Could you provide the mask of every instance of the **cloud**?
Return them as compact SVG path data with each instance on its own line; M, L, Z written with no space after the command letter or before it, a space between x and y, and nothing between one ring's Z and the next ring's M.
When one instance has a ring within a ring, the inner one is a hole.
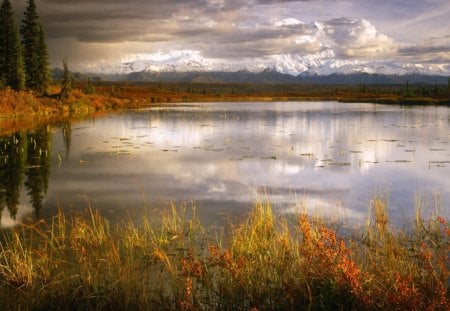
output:
M126 1L116 0L42 0L37 3L49 43L52 65L59 65L61 58L66 57L73 63L111 61L133 53L149 54L164 51L190 50L207 59L215 59L219 62L237 61L242 58L263 62L265 58L280 55L302 56L307 55L332 55L337 59L347 60L352 59L358 60L391 59L410 61L413 57L430 62L448 60L447 44L427 43L424 33L432 31L441 37L449 34L449 24L445 16L450 10L450 4L443 0L432 0L416 1L405 6L404 1L396 0L389 1L317 0L189 0L185 1L135 0ZM17 0L14 4L16 12L23 11L27 0ZM420 29L416 29L414 23L420 24ZM439 22L442 27L434 27ZM414 38L415 32L421 36Z
M450 34L449 36L437 37L433 37L414 45L404 46L398 50L398 54L405 59L407 59L411 62L428 63L447 63L447 68L450 61Z
M366 20L343 18L326 21L327 29L327 33L334 44L335 49L338 55L345 57L361 57L365 58L384 57L387 55L391 55L396 49L393 39L381 33L379 33L375 26Z

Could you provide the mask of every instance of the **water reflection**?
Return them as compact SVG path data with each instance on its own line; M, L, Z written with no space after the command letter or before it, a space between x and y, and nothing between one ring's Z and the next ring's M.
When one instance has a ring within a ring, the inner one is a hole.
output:
M37 217L51 217L59 206L69 209L85 208L87 200L111 219L121 220L128 211L142 210L146 202L153 208L172 202L195 201L207 221L216 221L218 213L238 213L248 210L257 197L268 196L279 212L291 212L305 208L311 211L336 213L350 220L358 221L366 217L369 197L381 187L389 194L391 215L400 218L414 214L414 194L418 191L440 195L443 203L440 213L447 217L450 213L446 206L450 199L450 181L448 177L450 166L450 109L446 107L424 107L418 108L365 104L343 104L331 102L315 103L221 103L180 105L125 112L75 124L63 124L52 131L46 127L32 133L20 133L2 139L0 155L2 182L0 194L4 215L20 217L27 209L23 202L28 202L28 211L32 207Z
M25 166L24 151L26 146L23 134L17 133L6 138L3 138L0 143L0 202L0 209L3 211L6 206L8 210L11 218L15 218L17 213L17 208L19 203L20 189L23 180L24 166Z
M34 209L35 215L38 219L44 197L47 191L50 173L51 141L52 135L49 127L44 127L32 132L26 133L16 133L12 135L4 137L0 137L0 221L7 217L6 223L0 223L4 226L9 225L13 225L22 220L18 218L19 205L21 207L21 191L24 186L28 195L28 203ZM27 204L23 204L22 210L28 210ZM27 213L21 213L21 216Z

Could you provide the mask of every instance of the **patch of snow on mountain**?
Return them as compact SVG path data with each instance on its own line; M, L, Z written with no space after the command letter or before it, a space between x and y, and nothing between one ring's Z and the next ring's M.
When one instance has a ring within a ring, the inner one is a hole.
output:
M329 75L335 73L344 74L361 73L394 75L415 74L438 75L450 75L450 64L406 64L388 60L365 61L352 59L337 59L333 49L326 49L320 52L309 54L284 54L268 56L260 59L246 59L234 61L204 58L199 51L185 50L144 54L129 54L122 58L120 63L113 65L106 63L100 63L82 68L83 72L110 74L125 74L144 71L151 72L236 72L242 70L258 73L268 69L274 70L280 73L294 75Z

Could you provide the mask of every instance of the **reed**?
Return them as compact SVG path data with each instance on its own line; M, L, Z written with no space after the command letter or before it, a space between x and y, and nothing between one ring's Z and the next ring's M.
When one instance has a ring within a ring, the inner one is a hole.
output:
M115 309L220 310L330 310L341 309L376 310L449 310L449 263L448 259L450 228L447 220L434 214L426 219L420 211L408 229L399 229L392 226L388 213L388 203L386 197L376 197L371 200L369 216L366 225L342 236L331 224L305 214L287 217L275 215L269 202L257 202L245 220L232 226L223 235L201 225L193 208L173 205L153 222L149 221L151 215L144 216L141 224L135 224L130 221L114 227L96 210L88 207L85 211L66 214L61 209L52 220L5 230L0 233L0 309L84 309L102 310Z

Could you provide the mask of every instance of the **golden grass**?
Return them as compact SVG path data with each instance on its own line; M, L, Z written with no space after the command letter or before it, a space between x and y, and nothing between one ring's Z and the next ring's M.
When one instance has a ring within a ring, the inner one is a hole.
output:
M397 231L392 228L387 213L387 202L382 198L374 198L371 204L371 214L366 226L353 238L348 234L344 237L323 222L303 214L288 218L274 215L269 202L259 202L243 222L232 227L224 239L211 239L215 234L201 226L192 209L172 207L160 216L158 224L151 225L145 217L142 224L136 225L130 222L112 228L99 212L91 209L66 215L61 211L48 223L41 222L3 231L0 238L0 303L3 309L100 309L237 310L328 310L347 309L370 310L449 310L449 264L448 260L450 225L441 216L426 220L422 218L409 231Z
M58 99L59 87L53 86L49 89L50 95L42 97L35 96L31 91L15 91L8 88L0 90L0 118L21 118L33 116L65 115L74 114L88 113L92 114L99 111L111 110L123 107L128 101L109 96L90 94L85 94L79 90L74 90L66 100L62 100Z

